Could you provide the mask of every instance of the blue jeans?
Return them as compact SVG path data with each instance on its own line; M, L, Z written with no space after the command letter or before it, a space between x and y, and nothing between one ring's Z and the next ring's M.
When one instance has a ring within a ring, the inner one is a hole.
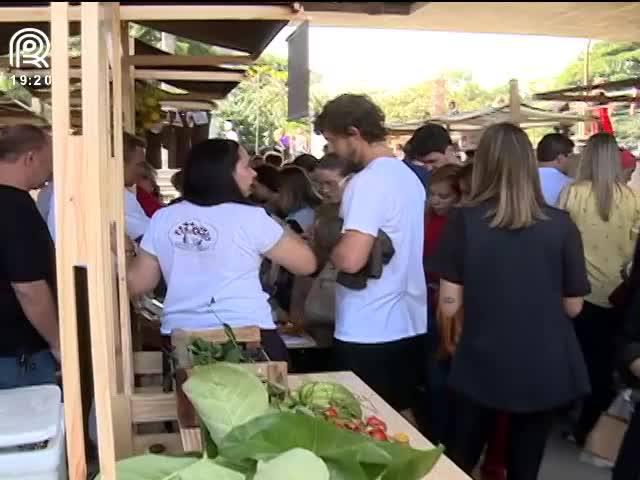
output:
M56 383L56 371L57 365L55 359L49 351L43 351L32 354L15 357L0 357L0 389L7 389Z

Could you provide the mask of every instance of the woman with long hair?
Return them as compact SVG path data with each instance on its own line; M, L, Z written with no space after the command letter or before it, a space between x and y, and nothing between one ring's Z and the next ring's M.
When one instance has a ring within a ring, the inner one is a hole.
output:
M306 171L299 167L295 166L287 166L280 171L280 187L276 203L278 214L290 224L294 230L300 233L308 232L313 225L315 220L314 209L322 203L322 198L315 190L311 181Z
M432 259L438 248L447 219L448 215L460 200L460 194L458 177L460 172L460 166L448 164L434 170L430 180L428 202L425 216L424 267L427 280L429 308L429 318L436 319L436 312L439 284L439 275L431 269ZM444 440L449 414L447 380L449 368L449 355L443 355L440 343L440 329L437 322L431 322L429 336L431 342L429 364L429 393L430 413L428 427L431 440L436 443Z
M470 475L475 467L501 411L510 415L507 467L509 480L536 480L556 409L586 394L589 388L585 365L570 319L580 312L583 296L589 293L580 234L567 213L545 205L532 146L523 130L511 124L497 124L488 128L481 139L474 160L471 194L465 204L450 213L433 269L440 274L439 308L445 316L452 317L464 307L464 323L452 362L449 382L454 394L451 428L445 443L452 459Z
M161 322L161 334L168 336L176 329L199 330L218 328L224 323L233 327L260 326L263 347L272 360L287 360L287 350L275 328L267 294L263 291L259 278L259 266L264 256L298 274L312 274L316 268L316 259L309 247L296 235L285 230L260 207L253 205L248 199L256 173L249 167L249 155L237 142L226 139L212 139L192 147L184 170L183 201L160 210L153 217L141 244L141 252L127 273L130 295L144 294L155 288L162 274L168 285Z
M321 350L320 355L313 353L318 360L315 365L321 370L330 368L330 348L333 342L335 323L335 295L336 280L338 272L328 259L335 241L334 237L336 221L339 216L339 208L345 188L354 166L349 161L330 153L321 158L311 176L315 186L323 199L323 203L316 209L315 222L310 235L310 240L319 263L319 274L314 278L296 277L293 286L290 319L298 328L302 328L313 337Z
M588 276L592 291L587 297L583 311L575 321L575 328L586 360L593 392L585 400L580 417L575 426L573 435L578 445L582 446L603 411L608 408L615 395L613 380L614 360L614 338L620 325L620 316L608 299L621 281L620 272L632 259L640 221L640 197L627 185L623 175L620 152L615 137L606 133L598 133L590 138L586 145L578 168L576 182L564 189L559 200L559 207L567 211L580 230L583 239Z

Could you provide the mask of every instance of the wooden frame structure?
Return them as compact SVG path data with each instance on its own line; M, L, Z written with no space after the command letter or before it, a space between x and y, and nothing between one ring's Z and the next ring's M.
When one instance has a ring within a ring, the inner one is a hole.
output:
M135 424L177 420L176 400L174 393L163 393L160 387L136 387L136 376L162 374L161 354L157 352L133 352L131 323L125 271L123 195L119 194L124 183L122 131L135 131L134 79L151 79L208 82L239 82L255 57L247 55L192 56L134 55L134 40L128 36L128 20L275 20L292 21L299 15L290 5L222 6L122 6L116 2L83 2L78 7L65 2L52 2L50 7L3 7L0 22L49 22L52 48L49 60L52 82L50 95L54 161L58 292L68 460L69 480L87 480L87 418L92 396L95 401L101 475L107 480L116 480L115 462L119 459L143 452L152 444L163 443L169 450L181 448L179 434L137 435ZM81 36L81 59L69 57L68 45L72 27L78 23ZM82 134L72 136L72 107L82 111ZM200 71L198 67L218 67L230 64L244 67L238 70ZM72 79L81 79L80 97L70 98ZM38 112L17 113L15 120L37 118ZM206 92L180 97L180 100L207 99ZM84 327L90 338L80 338ZM86 368L94 372L87 382Z
M138 78L202 81L239 81L243 71L200 71L186 67L220 67L232 63L243 67L255 60L255 56L170 57L135 54L134 42L128 35L128 22L219 20L256 20L294 22L315 18L319 24L341 14L319 12L308 17L288 3L241 5L180 5L176 4L124 5L114 2L83 2L79 5L53 1L49 7L37 6L1 7L0 23L50 24L52 50L50 60L53 82L51 90L51 109L54 162L57 244L57 271L63 378L65 393L65 417L70 480L85 480L87 476L85 419L88 404L83 395L83 352L88 348L79 340L79 325L89 326L90 344L89 358L93 372L93 384L100 451L100 469L104 480L116 480L115 460L143 451L152 443L175 443L177 435L162 434L143 437L135 435L132 425L139 423L173 420L177 415L175 395L135 388L135 375L161 373L158 353L134 353L132 349L131 324L125 274L123 197L120 193L123 183L123 159L122 130L133 132L135 128L134 80ZM81 99L73 102L82 107L82 134L71 135L72 120L70 95L72 79L81 78ZM79 24L82 38L81 59L70 59L68 49L71 27ZM411 2L407 12L417 20L439 6L432 2ZM406 26L406 19L394 13L394 19ZM181 69L170 73L158 71L164 67ZM631 4L624 13L636 12L636 7ZM386 22L388 15L378 15L378 19ZM110 248L116 244L115 258Z

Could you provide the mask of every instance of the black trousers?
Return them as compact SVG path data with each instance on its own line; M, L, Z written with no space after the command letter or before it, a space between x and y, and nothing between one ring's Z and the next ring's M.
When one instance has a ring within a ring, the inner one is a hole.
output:
M640 404L638 404L634 415L631 420L618 456L613 472L612 480L640 480L640 460L637 458L640 453Z
M467 397L457 394L454 398L449 431L446 444L448 456L470 476L478 463L488 440L496 424L497 411L480 405ZM551 411L532 413L509 413L509 429L507 459L508 480L537 480L539 471L543 458L547 440L550 434L555 414Z
M583 406L580 416L574 428L574 435L578 444L583 445L602 413L608 409L615 396L614 379L613 374L615 363L615 336L618 330L619 320L618 311L612 308L604 308L585 302L581 314L574 319L575 331L582 349L591 382L591 394L584 399Z

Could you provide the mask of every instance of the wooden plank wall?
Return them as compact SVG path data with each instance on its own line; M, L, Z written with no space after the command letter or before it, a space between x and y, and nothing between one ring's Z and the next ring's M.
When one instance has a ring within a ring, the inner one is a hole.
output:
M84 421L82 405L82 388L80 371L74 266L83 263L86 250L86 242L82 204L84 195L84 160L81 138L70 136L68 37L69 39L69 7L67 2L56 2L51 4L51 34L56 41L52 42L51 73L56 81L52 83L52 125L55 189L55 203L56 229L58 240L56 260L57 268L58 303L61 334L62 371L64 386L66 437L68 457L69 480L85 480L87 476Z

